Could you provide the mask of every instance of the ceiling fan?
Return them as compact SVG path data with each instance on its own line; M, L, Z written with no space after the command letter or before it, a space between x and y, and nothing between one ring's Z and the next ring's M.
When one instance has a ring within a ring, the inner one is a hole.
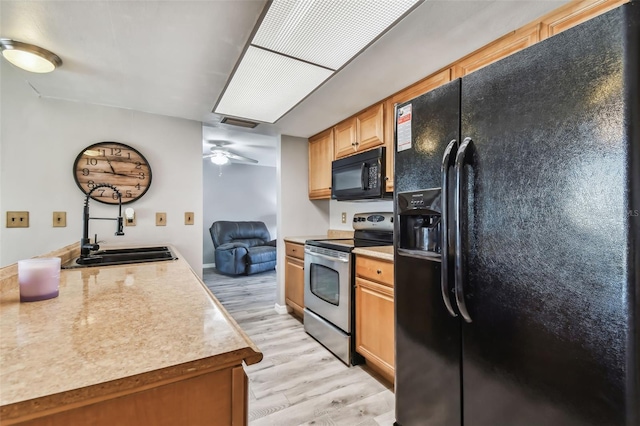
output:
M223 165L228 163L232 160L245 163L258 163L258 161L254 159L240 155L235 152L225 148L225 145L229 145L231 142L223 141L207 141L206 143L213 145L210 149L211 153L209 154L204 154L202 158L210 158L211 162L217 165Z

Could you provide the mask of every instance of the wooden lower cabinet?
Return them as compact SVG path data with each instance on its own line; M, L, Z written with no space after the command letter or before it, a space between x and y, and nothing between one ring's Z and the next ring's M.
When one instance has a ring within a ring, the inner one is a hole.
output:
M394 294L393 282L389 283L385 277L393 277L393 263L364 257L357 255L356 263L356 351L366 359L367 364L390 382L394 384L395 366L395 339ZM383 278L378 281L374 281L363 277L371 277L372 270Z
M248 424L248 388L247 377L241 365L237 365L181 379L172 382L146 386L142 389L89 400L81 405L75 404L68 407L61 407L57 412L23 421L19 419L2 424L16 424L32 426L83 425L106 426L118 425L127 426L150 425L166 426L183 425L239 426Z
M285 242L286 253L285 262L285 302L292 309L293 313L301 317L303 316L304 302L304 246L300 244Z

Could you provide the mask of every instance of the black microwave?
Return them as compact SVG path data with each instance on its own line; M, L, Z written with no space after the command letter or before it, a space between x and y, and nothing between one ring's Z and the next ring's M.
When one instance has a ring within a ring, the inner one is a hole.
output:
M344 158L332 162L332 198L340 201L373 199L386 197L388 195L385 191L385 147L370 150Z

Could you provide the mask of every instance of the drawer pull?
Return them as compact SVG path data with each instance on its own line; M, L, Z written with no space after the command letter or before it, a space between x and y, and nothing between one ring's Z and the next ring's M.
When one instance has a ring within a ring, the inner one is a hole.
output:
M381 274L382 272L379 268L377 271L377 274Z

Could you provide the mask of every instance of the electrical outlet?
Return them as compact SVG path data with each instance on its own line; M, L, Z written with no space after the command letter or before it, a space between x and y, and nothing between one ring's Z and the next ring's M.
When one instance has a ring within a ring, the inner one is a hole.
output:
M185 212L185 225L193 225L194 223L194 212Z
M29 211L7 211L6 222L6 228L29 228Z
M156 226L166 226L166 213L162 212L158 212L157 214L156 212Z
M66 212L53 212L53 227L66 227Z
M341 217L341 219L342 223L346 223L347 221L347 214L346 212L342 212Z

